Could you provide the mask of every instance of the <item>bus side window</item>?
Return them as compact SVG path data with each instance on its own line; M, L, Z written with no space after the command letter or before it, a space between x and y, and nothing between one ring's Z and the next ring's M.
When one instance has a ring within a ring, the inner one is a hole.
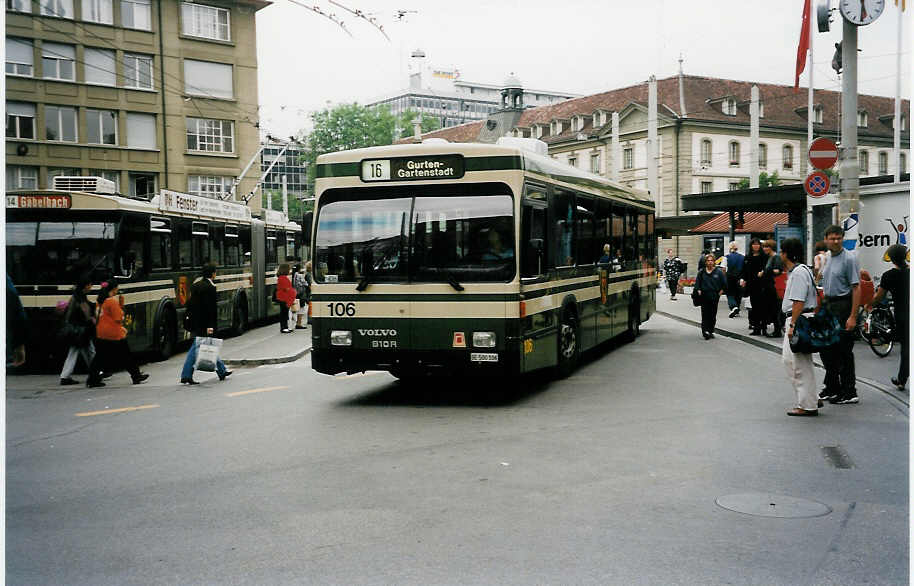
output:
M144 261L145 229L144 223L141 219L129 216L125 216L121 224L118 255L115 268L116 274L122 277L127 278L144 275L146 270Z
M177 220L174 223L174 233L177 241L178 263L178 268L191 268L193 260L192 257L191 229L190 222Z
M266 233L266 251L265 260L267 265L275 265L278 263L277 256L277 232L273 230L268 230Z
M574 218L573 195L567 191L556 189L553 198L553 236L554 266L571 266L575 264L574 251Z
M211 262L216 264L216 266L225 266L223 253L224 243L224 225L211 225L209 228L210 235L209 240L209 257Z
M603 254L603 246L611 243L611 206L609 202L601 199L597 201L597 205L595 217L594 245L598 248L596 252L598 260Z
M172 269L172 224L170 219L150 218L150 267L152 270L161 269Z
M241 264L240 259L240 247L238 226L226 225L224 229L225 241L224 247L225 257L225 265L230 266L237 266Z
M622 250L624 243L625 208L613 203L611 211L612 216L611 237L610 236L612 266L613 270L621 270L622 266Z
M207 224L202 222L192 222L192 266L196 268L201 267L206 263L210 262L209 253L209 228Z
M239 264L251 266L251 250L252 243L251 230L250 226L242 226L240 229L240 255Z
M522 257L522 278L536 277L545 274L547 256L546 252L547 216L545 207L526 204L522 209L521 243Z
M594 264L602 254L602 243L594 241L595 200L591 197L577 195L576 200L576 223L575 228L577 249L576 254L577 264Z
M286 251L286 241L285 232L281 231L274 232L276 238L275 242L276 250L276 256L277 260L274 262L281 263L286 262L288 258Z

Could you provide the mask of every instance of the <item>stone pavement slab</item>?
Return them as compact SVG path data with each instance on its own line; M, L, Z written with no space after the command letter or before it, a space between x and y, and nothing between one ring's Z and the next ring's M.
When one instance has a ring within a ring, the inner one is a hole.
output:
M291 362L299 359L311 350L311 327L307 325L306 329L297 329L287 334L281 333L277 322L254 328L239 336L224 339L221 355L227 366L251 366Z
M854 352L856 376L859 382L889 394L907 405L909 401L909 390L899 391L891 384L890 379L897 374L900 357L900 347L896 346L887 357L881 358L875 355L863 341L857 341ZM779 355L781 351L781 338L771 338L749 335L748 311L745 307L745 299L741 304L741 312L735 317L730 319L726 297L722 296L719 303L716 327L715 331L719 336L736 339L771 351ZM676 301L670 300L668 289L664 287L657 290L657 311L669 317L700 327L700 308L693 306L691 299L691 287L686 287L685 292L676 296ZM817 367L824 368L819 355L814 355L814 362Z

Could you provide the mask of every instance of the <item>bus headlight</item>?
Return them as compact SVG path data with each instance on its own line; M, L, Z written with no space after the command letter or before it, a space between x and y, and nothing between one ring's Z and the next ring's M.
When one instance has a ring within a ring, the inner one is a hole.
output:
M332 330L330 336L331 345L336 346L352 346L352 331L336 330Z
M473 347L486 347L488 348L495 347L496 343L496 334L493 332L473 332Z

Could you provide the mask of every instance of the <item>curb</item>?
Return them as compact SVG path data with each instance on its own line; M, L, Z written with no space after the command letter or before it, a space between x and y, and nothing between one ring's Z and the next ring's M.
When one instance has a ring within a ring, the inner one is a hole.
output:
M292 355L269 358L241 359L223 359L225 366L254 366L278 364L293 362L300 359L311 351L312 347L308 347Z
M780 354L781 348L746 335L715 328L715 334L725 337L735 339L766 350L776 354ZM909 401L907 397L898 393L894 389L890 388L870 379L862 377L856 377L857 381L883 393L907 407L909 407ZM689 325L701 327L700 322L679 316L664 311L658 310L655 313ZM816 364L816 367L825 368L819 364Z

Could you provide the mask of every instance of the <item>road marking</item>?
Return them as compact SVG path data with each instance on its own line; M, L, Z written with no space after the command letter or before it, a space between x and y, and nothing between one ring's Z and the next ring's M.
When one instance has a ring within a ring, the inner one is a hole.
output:
M290 387L286 386L274 386L272 387L267 387L235 392L231 393L227 393L226 396L233 397L255 393L267 392L277 390L286 389Z
M153 404L149 405L145 405L133 407L129 407L88 412L77 413L74 415L81 417L94 416L98 415L120 413L153 408L158 408L159 404Z

